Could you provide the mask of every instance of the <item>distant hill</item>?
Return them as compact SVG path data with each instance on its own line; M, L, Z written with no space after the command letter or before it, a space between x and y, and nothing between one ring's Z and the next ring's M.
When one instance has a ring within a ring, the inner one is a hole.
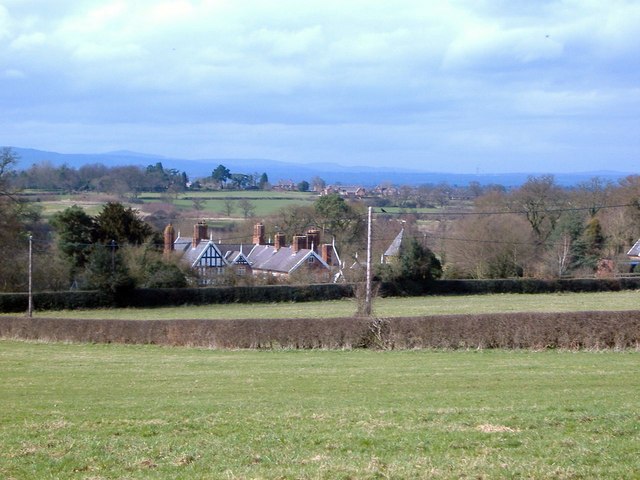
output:
M386 182L398 185L413 185L447 183L453 185L467 185L471 182L478 182L483 185L496 184L507 186L518 186L525 182L530 175L541 175L528 173L466 174L439 172L430 172L407 169L375 168L363 166L347 167L329 163L314 163L302 165L267 159L241 159L225 158L190 160L126 151L118 151L95 154L65 154L26 148L12 147L19 157L18 169L26 169L35 163L50 162L53 166L67 165L74 168L78 168L86 164L103 164L107 166L119 166L132 165L145 167L160 161L165 168L171 168L186 172L191 180L207 176L221 163L234 173L261 173L266 172L272 184L282 179L297 182L317 176L329 184L341 183L345 185L356 184L370 187ZM605 171L596 172L564 173L554 175L558 184L566 186L574 185L597 176L615 182L631 173Z

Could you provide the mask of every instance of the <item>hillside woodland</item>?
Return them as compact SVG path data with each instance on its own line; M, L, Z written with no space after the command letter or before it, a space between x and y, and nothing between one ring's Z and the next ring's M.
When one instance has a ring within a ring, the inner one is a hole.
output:
M629 176L615 183L597 177L569 188L559 186L552 175L532 176L521 186L508 189L499 185L429 185L411 186L381 185L356 198L336 193L311 197L312 201L289 203L268 215L254 216L261 197L250 197L251 191L272 191L267 173L232 173L222 165L212 166L212 176L191 181L185 174L156 163L145 168L87 165L78 169L39 164L17 172L15 153L7 147L0 152L0 250L5 261L0 265L0 291L23 291L27 289L30 246L32 251L32 277L35 290L65 290L71 288L106 288L114 291L135 287L179 287L197 284L196 273L177 259L163 254L162 231L167 222L189 226L197 219L206 218L214 235L229 243L250 244L254 223L264 222L268 238L281 231L290 238L313 227L321 230L325 241L334 242L340 257L341 281L361 281L366 257L367 207L373 207L372 249L376 278L387 281L407 278L418 282L438 278L542 278L612 276L632 273L635 265L627 253L640 236L640 175ZM99 194L102 200L95 212L73 204L48 216L44 214L46 191L74 195ZM246 192L240 200L227 197L228 211L207 211L203 200L194 193L201 192ZM240 277L230 274L219 277L221 283L230 285L283 282L302 283L310 281L302 275L286 279ZM141 200L143 192L153 192L165 207L164 217ZM292 186L294 190L322 189L326 186L320 178ZM395 258L385 257L385 253L400 233L402 242ZM182 198L192 198L187 207Z

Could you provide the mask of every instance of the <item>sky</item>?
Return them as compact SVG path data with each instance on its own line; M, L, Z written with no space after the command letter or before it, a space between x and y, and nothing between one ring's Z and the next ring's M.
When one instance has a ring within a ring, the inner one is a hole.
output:
M0 0L0 145L42 149L65 153L98 153L126 150L186 159L266 158L299 164L328 163L455 173L492 173L513 172L554 173L604 170L637 173L640 150L640 0L395 0Z

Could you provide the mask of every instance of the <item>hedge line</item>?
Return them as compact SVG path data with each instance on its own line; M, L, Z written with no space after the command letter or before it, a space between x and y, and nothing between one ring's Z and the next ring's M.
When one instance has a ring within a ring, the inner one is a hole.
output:
M244 303L328 300L353 296L354 289L352 285L338 284L314 284L316 285L292 286L215 287L207 288L164 289L139 289L122 293L117 296L102 292L73 291L69 292L40 292L33 295L35 310L87 309L91 308L132 307L146 308L150 307L228 303ZM412 282L383 283L379 285L378 293L383 296L417 295L434 294L438 295L453 294L526 293L577 292L614 291L640 289L640 277L632 278L546 280L524 279L490 280L440 280L426 283ZM0 297L0 312L23 312L27 310L28 298L26 293L2 293Z
M640 348L640 311L619 312L523 313L387 318L371 318L355 317L327 319L213 320L173 320L161 321L92 320L10 317L0 317L0 337L33 340L79 342L152 344L217 348L247 349L276 348L306 349L319 348L329 349L360 348L399 349L434 348L457 349L497 348L508 349L621 349Z
M532 279L500 279L478 280L440 280L424 283L410 281L391 283L381 283L379 291L380 295L387 296L437 294L437 295L452 294L460 295L465 294L516 293L589 292L616 291L640 289L640 277L596 279L556 279L552 280Z
M152 307L233 303L249 303L296 302L337 299L352 296L352 285L316 284L315 285L293 286L220 287L172 289L138 289L113 295L104 292L90 291L49 292L35 293L33 297L34 309L41 310L84 309L99 308L122 307L148 308ZM28 296L24 293L14 293L12 294L0 294L0 312L25 312L28 307Z

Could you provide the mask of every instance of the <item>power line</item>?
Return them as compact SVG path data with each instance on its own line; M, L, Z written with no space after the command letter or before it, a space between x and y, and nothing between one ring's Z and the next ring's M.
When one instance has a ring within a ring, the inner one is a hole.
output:
M480 216L485 215L521 214L526 215L531 211L523 210L499 210L497 211L475 211L471 212L467 211L428 212L413 212L409 211L401 212L391 212L387 211L374 213L381 213L385 216L401 216L405 215L420 216L471 216L476 215ZM630 204L607 205L603 205L584 207L572 207L545 209L537 210L541 213L558 213L576 211L584 211L621 208L632 207L640 207L639 203L628 203Z

